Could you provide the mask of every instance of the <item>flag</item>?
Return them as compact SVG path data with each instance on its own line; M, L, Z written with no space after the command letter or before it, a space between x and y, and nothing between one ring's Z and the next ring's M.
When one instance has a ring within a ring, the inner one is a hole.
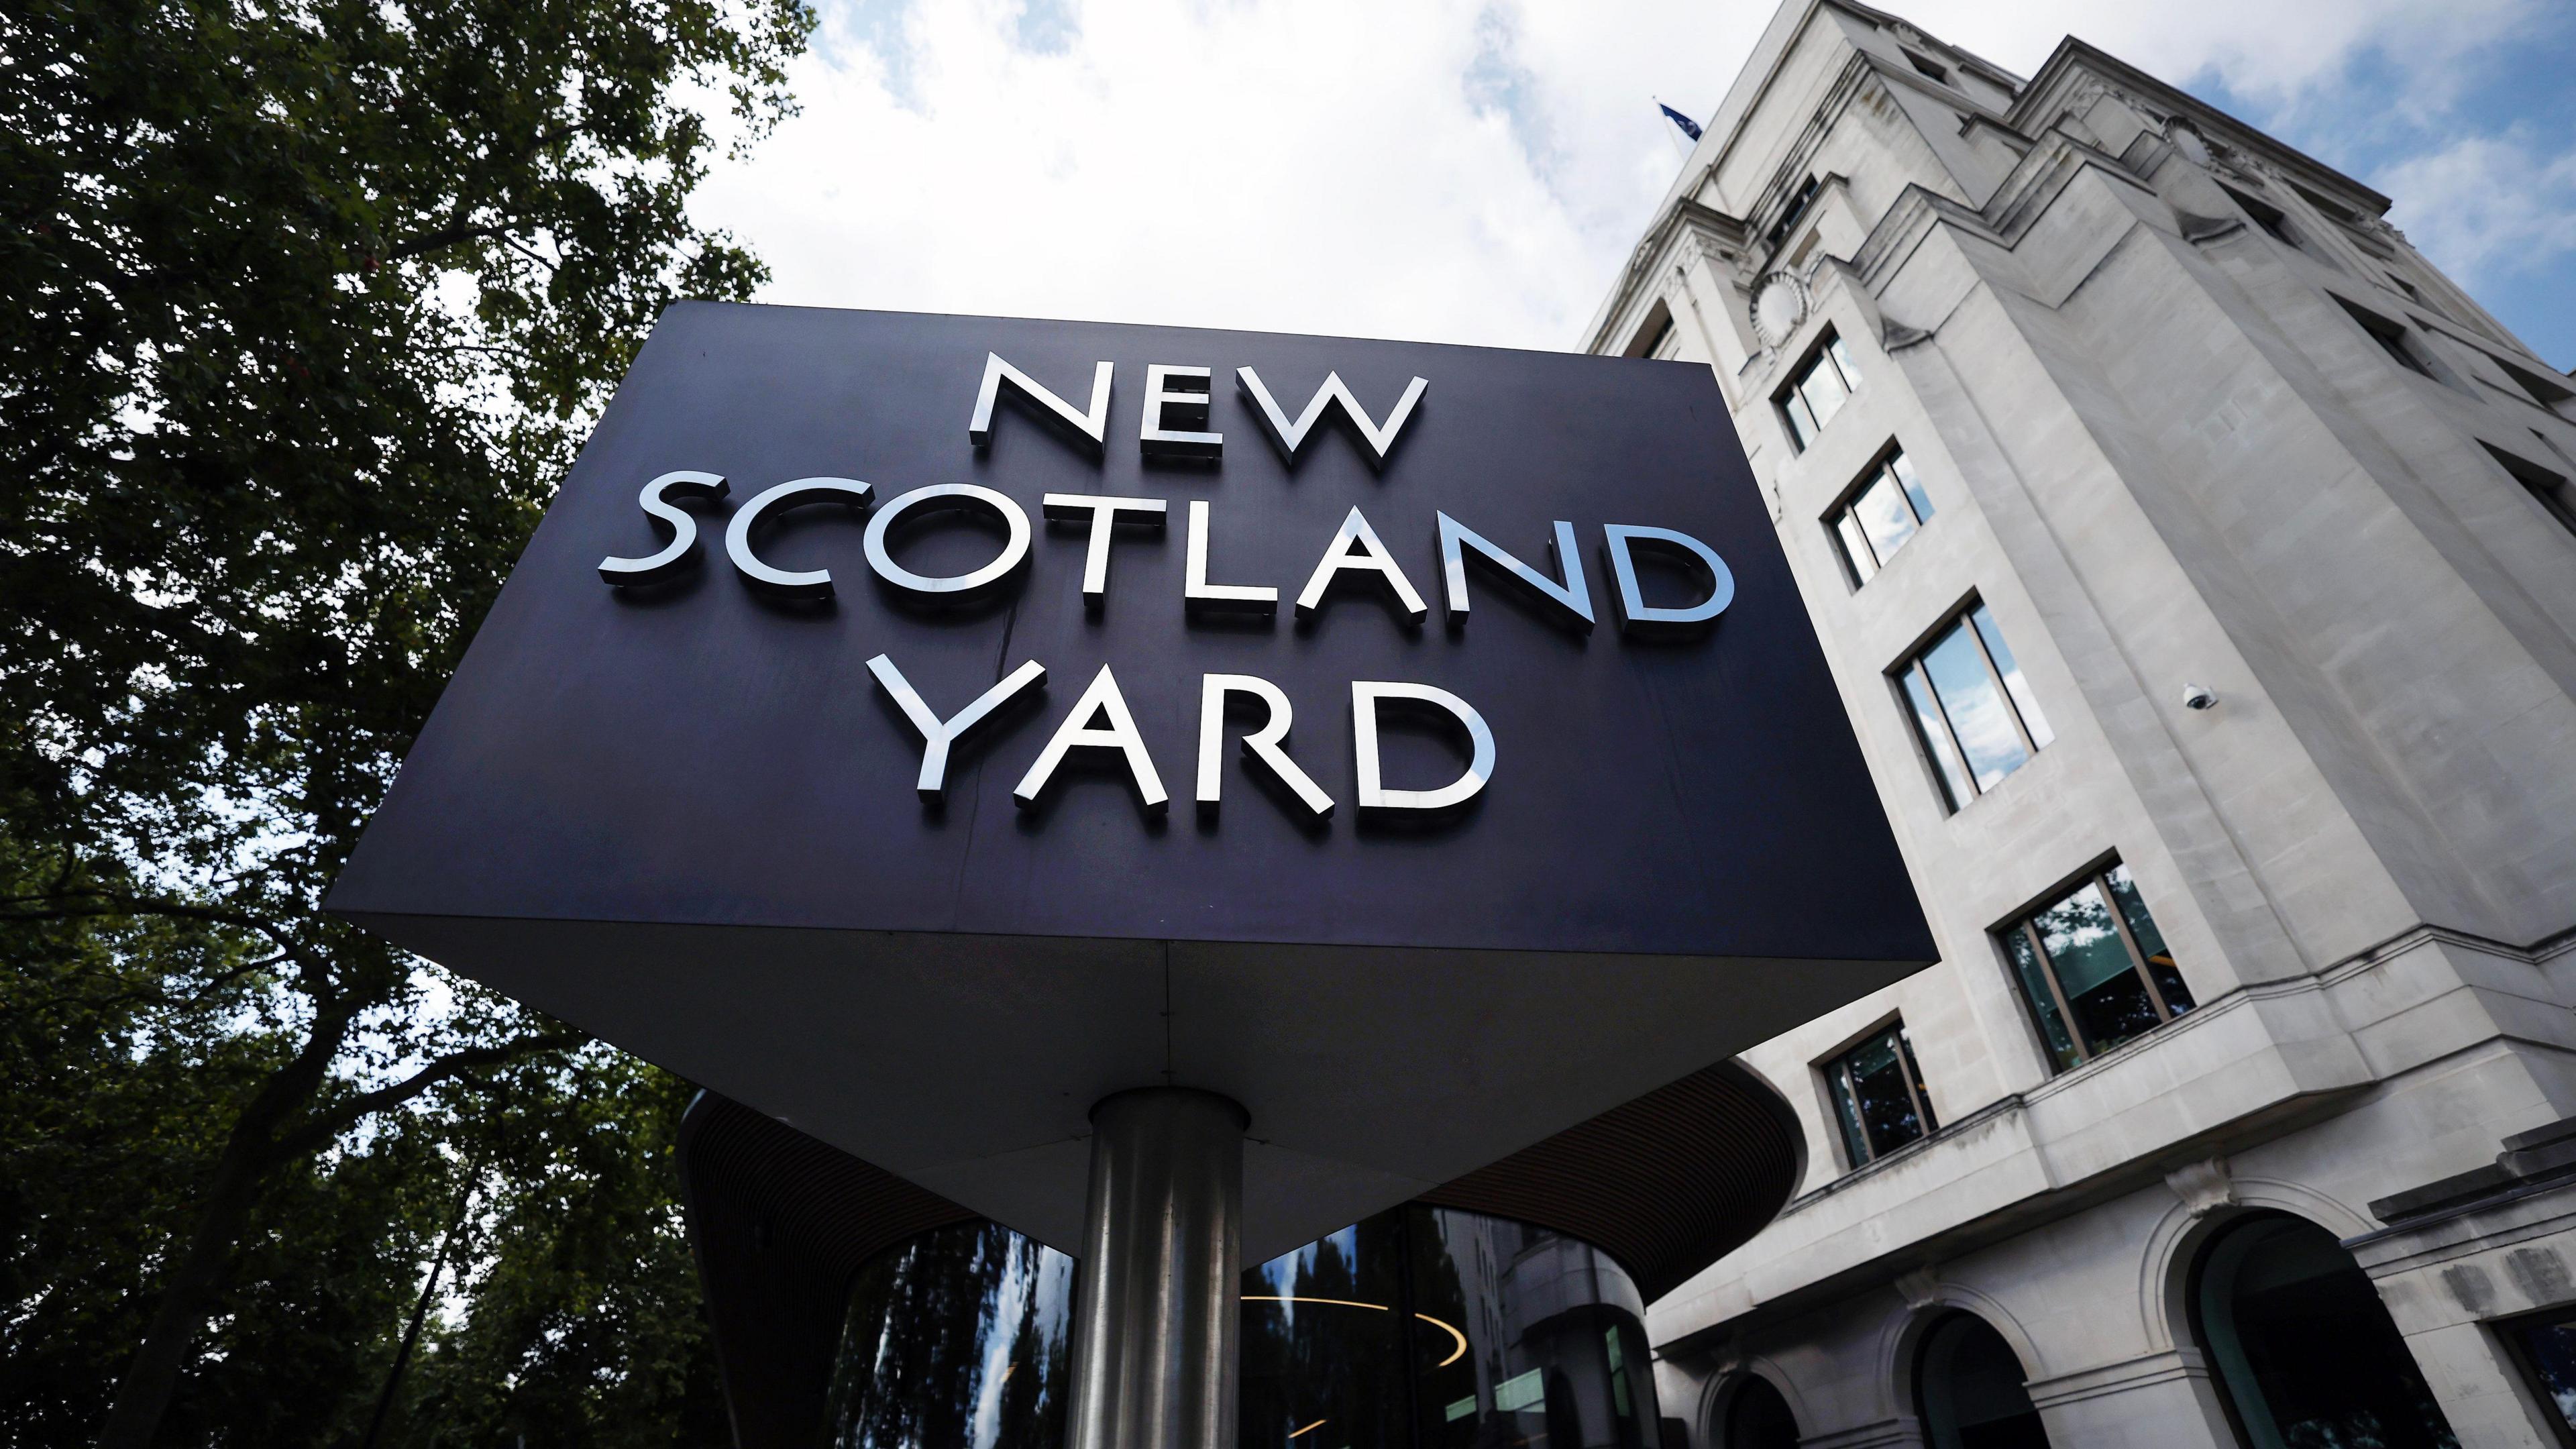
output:
M1702 129L1695 121L1668 105L1658 103L1663 114L1670 119L1696 144L1702 137Z

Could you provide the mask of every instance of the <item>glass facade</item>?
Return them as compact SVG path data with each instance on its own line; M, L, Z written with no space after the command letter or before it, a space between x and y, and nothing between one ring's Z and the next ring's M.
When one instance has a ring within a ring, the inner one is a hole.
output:
M2001 940L2054 1065L2061 1071L2193 1010L2193 997L2125 865L2114 864L2082 881L2070 893L2001 933Z
M1966 610L1895 674L1950 809L1954 811L1999 783L2053 740L2053 735L2022 672L1987 608L1980 603Z
M1890 454L1849 499L1828 518L1855 586L1866 584L1935 512L1908 457L1900 452Z
M1625 1271L1591 1246L1548 1230L1462 1212L1413 1206L1382 1213L1244 1274L1240 1435L1241 1449L1662 1449L1641 1298ZM944 1229L875 1258L856 1275L830 1399L833 1449L1060 1449L1068 1416L1067 1330L1073 1307L1073 1261L991 1224Z
M1938 1127L1920 1072L1901 1024L1892 1022L1825 1066L1849 1163L1856 1167L1927 1136Z
M1821 346L1775 400L1787 422L1793 442L1800 451L1808 447L1860 383L1859 374L1839 336L1829 333Z
M2328 1231L2299 1219L2269 1213L2252 1216L2214 1239L2197 1276L2193 1298L2197 1326L2240 1433L2251 1449L2456 1449L2457 1440L2367 1275Z
M1074 1260L999 1226L987 1223L951 1227L918 1237L866 1263L855 1276L828 1401L830 1445L835 1449L1058 1449L1064 1439L1070 1386L1068 1329L1073 1309Z

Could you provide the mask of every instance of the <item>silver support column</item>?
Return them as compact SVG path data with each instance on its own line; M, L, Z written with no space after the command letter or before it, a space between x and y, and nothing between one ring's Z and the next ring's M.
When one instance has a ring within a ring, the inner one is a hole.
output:
M1070 1449L1234 1449L1237 1426L1243 1140L1248 1114L1228 1098L1184 1088L1150 1088L1114 1094L1094 1106L1090 1186L1074 1334Z

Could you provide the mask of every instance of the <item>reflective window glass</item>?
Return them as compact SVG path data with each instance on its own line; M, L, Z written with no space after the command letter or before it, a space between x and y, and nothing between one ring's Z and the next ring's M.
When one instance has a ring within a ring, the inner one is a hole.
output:
M1928 1095L1901 1024L1891 1024L1823 1066L1835 1102L1850 1162L1856 1166L1916 1141L1938 1128Z
M2194 1001L2126 867L2115 864L2084 879L2063 896L1999 934L2055 1065L2061 1069L2132 1039L2192 1009Z
M1795 390L1806 403L1819 428L1829 424L1842 405L1849 392L1840 373L1827 356L1819 355L1796 380Z
M1964 622L1953 626L1922 655L1922 664L1979 791L1990 789L2029 758L2030 750L1984 656Z
M2057 1004L2057 997L2041 959L2038 946L2027 930L2017 927L2004 934L2004 945L2056 1070L2073 1067L2083 1058Z
M2053 739L2015 660L1985 607L1974 604L1897 672L1926 750L1938 769L1949 808L1960 809L1973 795L1993 788Z
M1944 719L1921 669L1909 669L1900 680L1917 724L1919 734L1935 761L1946 805L1954 811L1962 807L1975 792Z
M1803 451L1839 410L1847 396L1859 385L1859 375L1841 338L1829 332L1823 344L1799 369L1775 400L1785 417L1795 446Z
M2073 894L2036 916L2033 923L2067 1004L2087 1042L2099 1052L2153 1028L2160 1020L2143 977L2114 926L2098 885L2089 882Z
M2552 1415L2565 1440L2576 1443L2576 1312L2564 1308L2513 1323L2506 1331L2541 1402Z
M1856 583L1866 583L1932 515L1932 510L1910 463L1898 452L1881 463L1839 509L1829 517Z
M2193 1009L2194 1001L2155 922L2147 910L2125 865L2114 865L2103 877L2129 930L2133 942L2170 1015L2179 1016Z
M1812 443L1818 432L1818 423L1804 399L1793 390L1782 398L1780 404L1787 419L1794 443L1801 451Z
M1841 381L1846 390L1856 391L1862 380L1846 346L1837 334L1828 334L1825 345L1825 354L1839 371Z
M1381 1214L1247 1272L1241 1323L1242 1359L1238 1436L1242 1449L1381 1449L1410 1444L1405 1431L1405 1326L1402 1321L1403 1221L1400 1214Z
M2053 732L2047 723L2023 674L1987 608L1981 604L1969 613L1981 640L2014 703L2035 749L2053 742Z
M1612 1259L1578 1240L1517 1222L1416 1205L1381 1213L1243 1274L1238 1442L1246 1449L1658 1449L1663 1435L1636 1285ZM1074 1261L992 1224L970 1224L922 1235L869 1261L856 1273L827 1400L830 1449L1062 1449L1069 1411L1068 1333L1076 1278Z
M1444 1210L1409 1208L1412 1299L1421 1444L1432 1449L1658 1449L1661 1434L1640 1297L1628 1275L1605 1255L1575 1239L1510 1221ZM1243 1449L1271 1449L1247 1440Z
M827 1406L832 1449L1055 1449L1062 1443L1069 1394L1068 1329L1072 1306L1074 1260L996 1225L983 1222L926 1234L871 1260L856 1273Z
M1877 556L1852 509L1844 509L1833 516L1832 523L1856 584L1868 582L1878 570Z

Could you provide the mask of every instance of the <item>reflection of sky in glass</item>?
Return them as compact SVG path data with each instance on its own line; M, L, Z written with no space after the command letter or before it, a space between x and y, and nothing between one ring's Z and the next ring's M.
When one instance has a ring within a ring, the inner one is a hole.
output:
M1819 428L1829 423L1844 401L1846 394L1841 378L1829 361L1820 356L1816 364L1798 381L1797 388L1806 401Z
M1934 516L1934 510L1909 458L1900 452L1891 456L1888 465L1912 502L1914 513L1919 520L1927 521Z
M2012 653L2005 643L1989 611L1982 604L1971 613L1978 632L1985 643L2035 745L2043 748L2052 741L2053 735Z
M1990 789L2029 757L2002 696L1996 689L1965 624L1953 627L1922 659L1979 790Z
M1866 534L1875 559L1882 564L1915 533L1917 526L1912 511L1892 478L1883 473L1852 502L1852 511Z
M1917 670L1908 670L1902 678L1902 686L1915 713L1927 750L1933 757L1941 773L1946 799L1951 809L1957 810L1971 797L1972 788L1960 765L1937 706L1928 693Z

